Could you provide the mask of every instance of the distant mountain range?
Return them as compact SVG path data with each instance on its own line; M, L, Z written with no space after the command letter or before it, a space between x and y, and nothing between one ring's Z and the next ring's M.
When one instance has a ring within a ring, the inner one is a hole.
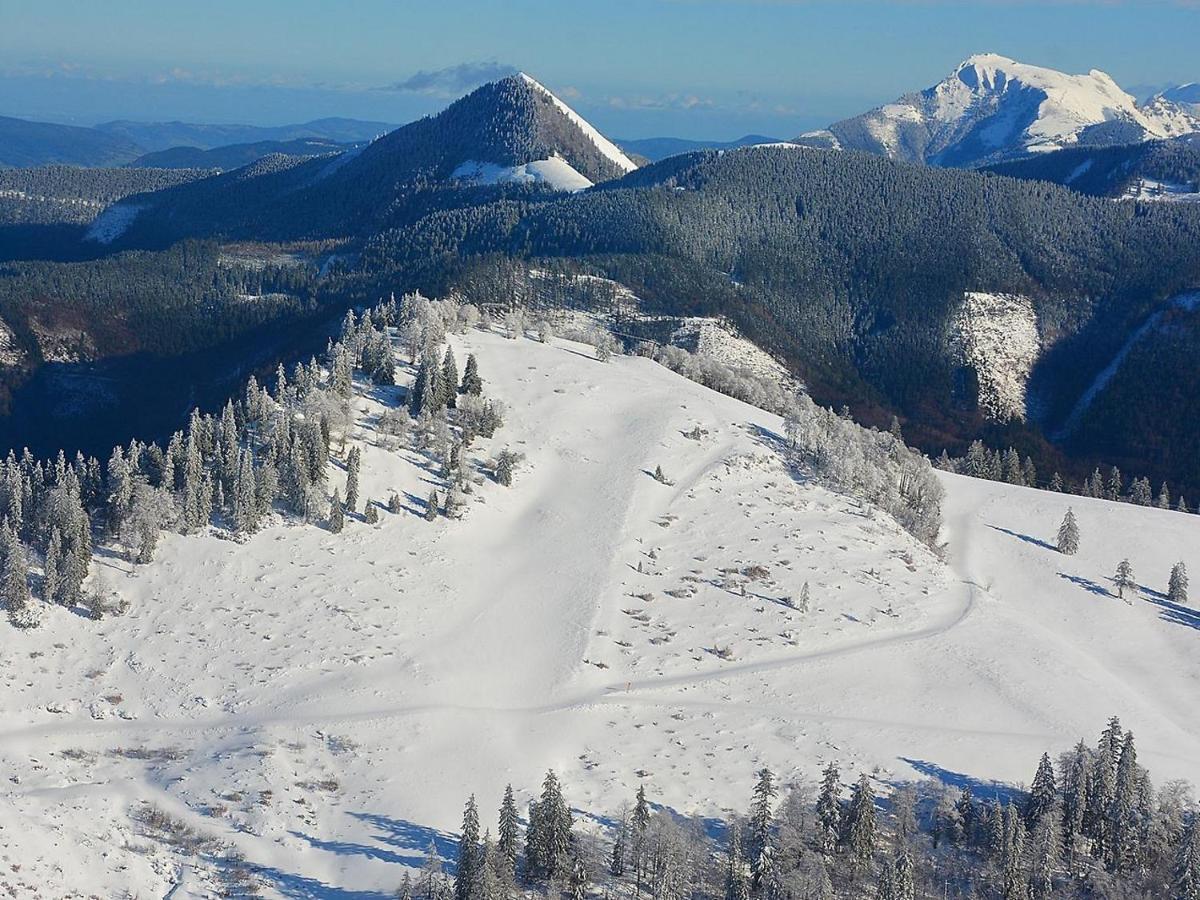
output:
M145 154L132 161L129 166L141 168L189 169L214 169L224 171L249 165L267 156L278 155L308 157L332 154L355 149L360 144L345 144L322 139L304 138L286 141L262 141L251 143L233 144L206 149L196 147L178 146Z
M142 157L174 148L176 153L165 158L169 167L205 167L228 168L249 163L268 153L297 152L301 155L314 155L311 145L315 142L345 146L366 142L396 127L385 123L339 118L328 118L301 124L270 127L242 125L213 125L176 122L158 123L115 121L92 127L71 126L0 116L0 167L29 167L57 164L84 166L165 165L162 161L146 163ZM262 153L247 147L209 158L207 162L181 162L188 157L183 148L203 150L247 144L260 145Z
M1130 144L1158 138L1168 138L1200 131L1200 86L1187 85L1164 92L1140 104L1106 74L1095 69L1085 75L1072 75L1022 63L994 53L971 56L937 85L823 129L801 135L795 141L809 146L864 151L906 161L940 166L974 167L1072 146Z
M781 139L755 134L750 134L731 141L714 141L692 140L670 137L618 140L617 142L626 152L651 162L656 162L669 157L691 152L711 149L715 150L732 149L759 144L776 143Z
M0 167L26 167L53 164L66 164L80 166L117 166L132 160L143 152L139 146L120 134L112 134L90 128L29 121L22 119L0 116Z

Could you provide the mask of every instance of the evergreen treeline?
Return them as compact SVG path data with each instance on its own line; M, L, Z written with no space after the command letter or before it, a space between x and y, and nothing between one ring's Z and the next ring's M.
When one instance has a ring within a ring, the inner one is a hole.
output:
M933 463L939 469L978 478L1022 486L1036 487L1088 497L1174 510L1180 512L1200 512L1200 508L1193 510L1183 495L1173 495L1167 484L1162 482L1156 492L1147 476L1126 478L1117 466L1108 467L1106 475L1097 466L1091 474L1080 481L1065 479L1056 471L1049 478L1040 476L1030 456L1023 456L1012 446L1003 452L986 447L981 440L971 442L965 457L953 458L944 451Z
M1099 197L1117 197L1146 180L1190 188L1191 192L1200 193L1200 147L1189 138L1175 140L1151 141L1108 147L1072 147L987 167L986 171L1017 178L1047 181L1063 185L1081 193Z
M280 367L270 392L251 377L241 398L227 403L218 417L193 410L187 427L175 433L164 446L139 442L114 448L106 463L79 455L69 462L62 453L50 463L11 453L0 465L0 605L16 627L33 627L40 621L43 603L83 608L97 618L110 610L108 598L84 592L95 540L123 548L134 563L151 562L162 533L169 528L187 534L217 523L237 535L251 534L272 511L288 512L309 521L325 515L326 526L336 534L359 505L359 449L353 446L346 455L346 495L328 496L330 451L343 452L353 424L351 406L356 370L377 385L395 384L393 336L408 342L426 384L410 394L408 408L388 409L375 426L380 437L394 444L406 442L440 462L446 486L444 503L431 505L434 515L457 516L471 486L463 453L478 436L490 437L502 422L502 406L485 397L475 357L470 357L460 383L452 351L438 352L448 327L464 329L478 320L456 303L433 303L415 294L398 301L389 300L357 316L347 313L338 342L329 344L322 367L315 358L287 373ZM367 497L365 518L377 518L378 512ZM389 508L398 513L402 506L394 496ZM427 375L435 358L437 377Z
M0 225L69 223L84 224L93 220L103 207L132 194L161 190L212 175L211 171L191 169L121 168L87 168L63 165L51 165L33 168L0 169Z
M1113 717L1094 748L1081 742L1056 760L1043 753L1027 792L927 783L903 785L880 797L873 779L863 773L846 788L835 764L825 766L818 791L781 786L768 768L759 769L745 816L728 821L719 836L709 820L691 819L651 804L644 784L601 835L578 830L561 782L551 770L528 809L523 835L512 787L506 788L496 819L496 838L482 825L475 796L466 801L452 880L432 844L417 879L406 874L397 895L404 900L500 900L531 893L551 897L648 896L654 900L790 900L961 898L984 900L1039 900L1043 898L1129 900L1196 900L1200 895L1200 817L1187 784L1173 781L1157 789L1138 760L1134 737Z

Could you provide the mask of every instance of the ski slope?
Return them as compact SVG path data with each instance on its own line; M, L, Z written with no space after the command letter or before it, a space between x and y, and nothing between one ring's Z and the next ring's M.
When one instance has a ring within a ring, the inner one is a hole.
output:
M357 398L363 495L381 500L399 490L407 509L372 526L353 516L342 534L277 520L242 544L217 534L165 537L155 563L134 569L111 555L99 559L100 579L131 602L128 614L94 623L55 607L37 632L5 630L0 669L0 763L11 777L0 783L0 885L20 895L219 896L215 846L236 849L268 897L385 898L432 841L448 855L466 795L477 794L487 822L508 781L524 804L548 767L559 772L573 806L590 816L610 816L643 782L654 802L717 817L745 807L754 768L768 764L787 781L813 782L827 759L890 784L919 777L1025 782L1042 751L1064 749L1117 713L1137 735L1140 758L1158 779L1200 776L1200 615L1154 602L1172 564L1200 547L1200 518L946 476L946 563L872 508L809 483L780 459L778 418L698 386L641 357L597 362L588 346L475 333L450 337L460 361L474 351L487 393L508 405L504 428L471 451L477 462L505 447L527 454L511 488L482 483L461 520L423 521L423 500L440 481L419 455L377 446L372 421L395 390ZM1070 502L1083 533L1080 554L1067 559L1046 546ZM1103 593L1122 555L1148 589L1129 605ZM167 834L138 819L147 801L187 828ZM810 610L792 608L808 583ZM671 484L650 477L660 465Z

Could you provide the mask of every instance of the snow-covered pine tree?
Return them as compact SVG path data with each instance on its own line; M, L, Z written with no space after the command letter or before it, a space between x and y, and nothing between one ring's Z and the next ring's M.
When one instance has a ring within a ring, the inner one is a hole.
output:
M1141 830L1141 817L1139 813L1137 793L1140 776L1132 731L1126 731L1117 766L1111 810L1111 845L1108 864L1116 871L1130 871L1137 865L1140 856Z
M375 503L368 497L364 506L364 520L366 524L373 525L378 523L379 519L378 509Z
M609 873L615 878L622 878L625 872L627 847L628 817L624 812L618 825L609 859Z
M478 396L482 394L482 382L478 372L478 364L475 355L470 353L467 360L461 384L459 388L459 394Z
M352 513L356 512L359 496L359 484L361 460L361 449L357 446L353 446L349 452L347 459L347 474L345 507L348 512Z
M1176 849L1172 874L1172 900L1200 900L1200 813L1193 812L1186 826Z
M1049 484L1049 490L1056 492L1062 492L1064 489L1064 484L1061 476L1056 470L1053 474Z
M434 521L437 517L439 510L439 499L436 490L431 491L426 503L426 509L424 515L425 521Z
M456 405L456 399L459 388L459 379L456 361L452 348L447 347L442 363L440 383L442 392L442 405L453 409Z
M394 492L389 496L388 507L389 512L393 514L400 514L403 510L403 502L399 494Z
M1031 891L1036 900L1043 900L1052 894L1054 887L1054 877L1061 867L1063 848L1061 820L1058 809L1052 809L1050 813L1041 817L1030 836L1028 851L1029 861L1029 880Z
M822 782L816 806L818 844L822 852L828 855L834 852L838 842L842 815L841 802L841 785L839 779L839 771L835 762L830 761L822 772Z
M342 499L339 492L336 488L330 503L327 525L328 530L334 534L338 534L343 530L345 522L345 512Z
M740 823L734 823L729 830L730 835L725 880L725 900L749 900L750 895L749 884L746 875L746 866L742 848Z
M1170 494L1167 483L1164 481L1161 485L1157 496L1155 505L1160 509L1169 510L1171 507L1171 501Z
M647 861L649 830L651 816L644 785L639 785L631 818L630 836L631 840L631 857L634 869L636 890L640 894L647 867Z
M1024 869L1025 827L1017 810L1011 804L1005 806L1002 816L1003 820L1003 840L1001 858L1002 900L1027 900L1028 895Z
M1029 793L1024 811L1026 825L1031 832L1043 817L1053 812L1057 804L1058 790L1052 763L1048 754L1043 753L1035 774Z
M850 852L855 866L860 869L869 865L875 851L877 829L873 790L868 776L864 773L853 787L851 801L846 808L842 831L844 843Z
M1081 848L1081 838L1084 832L1089 806L1090 765L1088 748L1081 740L1069 754L1063 773L1062 784L1062 843L1069 863L1073 865L1074 856Z
M2 556L2 566L0 570L0 599L12 626L24 629L36 627L41 622L41 610L31 596L28 580L28 564L24 549L11 524L5 519L0 530L0 552Z
M1124 599L1126 590L1133 590L1136 586L1135 578L1130 561L1126 558L1119 563L1113 578L1114 585L1117 587L1119 598Z
M1058 530L1057 539L1057 548L1063 555L1074 555L1078 550L1080 535L1077 521L1072 509L1069 507Z
M455 883L455 900L473 900L473 889L479 875L482 861L480 851L479 817L474 795L470 795L464 810L458 850Z
M769 878L773 861L772 835L774 818L773 808L777 794L773 773L766 766L758 771L749 813L747 850L752 876L752 885L755 890Z
M1180 605L1185 605L1188 601L1188 578L1185 564L1181 560L1173 566L1170 573L1167 597L1169 602Z

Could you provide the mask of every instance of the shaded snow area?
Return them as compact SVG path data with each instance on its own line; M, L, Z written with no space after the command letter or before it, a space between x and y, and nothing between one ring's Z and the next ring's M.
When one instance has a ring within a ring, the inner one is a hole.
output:
M1025 418L1027 409L1027 389L1029 377L1041 347L1036 316L1030 299L1019 295L967 292L952 322L951 340L963 363L975 371L978 383L978 403L987 418L1000 421Z
M590 187L594 184L559 156L543 160L539 160L516 166L504 166L494 163L471 161L463 162L451 173L451 177L477 185L491 185L503 183L542 183L560 191L579 191Z
M528 84L548 97L562 113L592 141L603 155L625 173L635 170L638 166L614 144L602 135L599 131L548 89L530 76L522 72L518 74Z
M278 519L242 544L211 534L164 537L156 562L132 570L116 558L100 559L101 577L132 604L126 615L93 622L54 607L34 632L5 631L0 674L0 836L0 884L18 895L220 896L212 859L233 848L266 897L388 897L433 840L450 857L464 799L474 791L489 819L510 780L522 810L548 768L558 771L571 803L595 829L643 784L654 803L722 818L745 806L756 766L769 765L785 780L813 784L823 761L838 760L844 773L875 772L882 785L919 777L1027 782L1041 752L1064 750L1116 713L1138 736L1139 759L1160 779L1200 776L1200 613L1167 606L1159 594L1176 559L1199 567L1200 518L946 475L948 564L871 507L810 484L779 456L780 419L689 382L642 357L596 361L589 346L472 333L450 338L460 363L473 351L488 393L508 405L504 427L469 451L476 462L505 447L527 454L509 489L488 481L470 495L464 519L423 521L421 501L439 481L422 456L378 446L372 424L394 389L355 399L364 497L400 492L406 508L371 525L352 515L340 535ZM1045 545L1072 504L1082 533L1080 554L1065 558ZM1144 587L1130 606L1110 595L1108 576L1126 555ZM795 608L808 583L810 610Z
M121 236L130 226L144 207L134 204L125 204L117 203L107 207L92 221L83 237L87 240L103 244L110 244Z

